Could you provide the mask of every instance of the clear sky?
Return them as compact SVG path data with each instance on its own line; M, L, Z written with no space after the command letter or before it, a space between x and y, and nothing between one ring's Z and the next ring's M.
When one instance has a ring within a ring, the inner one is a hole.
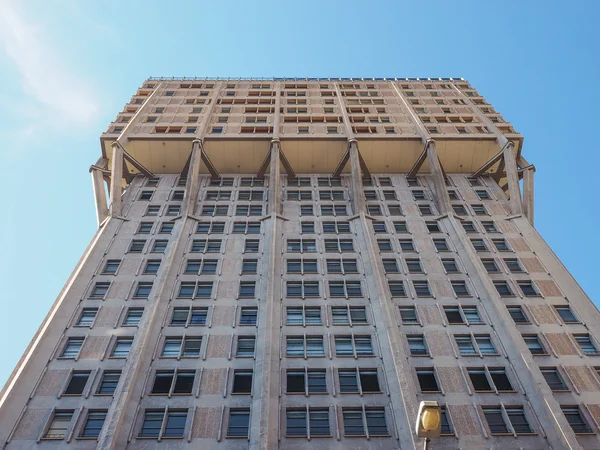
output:
M600 300L600 288L596 280L600 240L593 237L599 218L598 171L600 160L596 142L589 138L598 130L599 68L598 1L414 1L263 1L0 0L0 145L2 209L0 227L0 386L5 382L96 230L91 179L87 169L100 155L99 135L148 76L291 77L465 77L525 137L524 156L536 166L535 220L538 229L595 303Z

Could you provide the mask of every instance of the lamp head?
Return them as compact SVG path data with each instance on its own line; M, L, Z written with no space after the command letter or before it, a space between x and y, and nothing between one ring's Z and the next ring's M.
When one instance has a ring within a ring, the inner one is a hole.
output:
M422 401L419 406L416 425L416 433L418 437L432 438L433 437L439 437L441 432L441 408L437 401Z

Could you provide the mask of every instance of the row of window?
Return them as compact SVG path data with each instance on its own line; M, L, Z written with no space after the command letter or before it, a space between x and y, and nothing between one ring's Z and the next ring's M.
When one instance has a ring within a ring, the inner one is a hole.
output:
M376 406L362 407L341 407L343 433L344 437L385 437L390 435L385 408ZM183 438L188 427L189 409L145 409L139 429L138 438L164 439L169 438ZM330 416L331 412L329 407L285 408L285 434L287 438L300 437L332 437ZM501 404L497 406L481 406L488 429L492 435L527 435L536 433L523 406ZM62 440L67 437L74 425L75 410L55 410L46 426L41 439ZM229 409L226 431L226 438L248 438L250 430L250 409L246 408ZM107 410L88 410L79 434L79 438L98 438L107 416ZM592 427L578 406L561 406L561 410L575 433L582 434L594 433ZM442 407L441 435L454 435L453 429L447 407Z

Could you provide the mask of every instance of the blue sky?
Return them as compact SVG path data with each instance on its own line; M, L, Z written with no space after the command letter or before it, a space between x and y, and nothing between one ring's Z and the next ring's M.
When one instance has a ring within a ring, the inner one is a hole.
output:
M600 72L598 62L600 40L596 30L600 1L559 2L538 0L491 2L404 1L378 2L341 1L263 2L100 0L0 0L0 157L3 164L0 186L4 203L0 231L0 386L5 382L96 229L91 180L87 169L100 155L99 136L147 76L415 77L461 76L470 81L525 137L524 156L536 166L536 226L591 298L598 302L600 295L591 255L600 252L600 241L592 236L599 218L596 177L600 154L590 137L596 130Z

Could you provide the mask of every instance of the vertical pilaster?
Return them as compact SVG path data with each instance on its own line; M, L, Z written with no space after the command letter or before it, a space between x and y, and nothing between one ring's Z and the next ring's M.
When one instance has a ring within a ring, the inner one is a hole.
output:
M278 259L282 251L282 241L280 225L283 218L279 215L281 194L279 141L274 139L271 143L271 153L269 187L269 208L270 214L264 221L264 248L261 260L261 277L259 298L264 301L259 307L259 314L256 344L256 359L254 372L250 430L250 448L269 450L278 448L279 427L279 402L280 356L281 337L280 332L281 296L278 291L281 269Z
M535 168L531 167L523 170L523 210L525 215L529 221L532 226L534 223L534 178Z
M352 205L354 214L366 214L366 206L363 187L362 176L358 151L358 143L355 139L351 139L348 144L349 157L351 168L351 179Z
M509 204L512 214L522 214L523 212L520 187L519 183L517 165L514 150L514 145L512 142L508 142L504 149L504 160L509 191L510 193Z
M90 171L92 176L93 188L98 226L108 217L109 213L107 202L107 198L104 183L103 175L102 171L98 169L92 168Z
M122 196L123 190L122 186L124 158L123 149L118 142L112 142L112 149L111 172L110 201L110 216L121 216L122 212Z

